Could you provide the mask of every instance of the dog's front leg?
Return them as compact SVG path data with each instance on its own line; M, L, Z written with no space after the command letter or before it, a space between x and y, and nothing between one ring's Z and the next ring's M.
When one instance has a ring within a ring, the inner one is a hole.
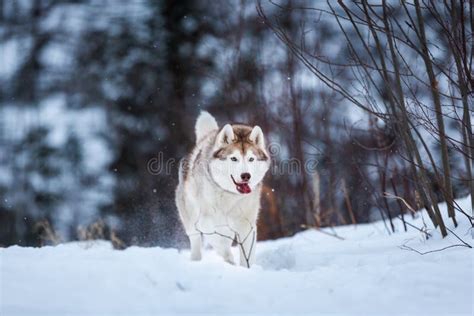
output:
M256 224L249 222L241 222L238 226L236 233L236 237L238 245L240 252L240 265L249 268L252 266L255 261L256 241L257 235Z
M218 254L227 262L231 264L235 264L233 255L231 249L232 241L233 241L231 232L222 228L214 233L207 236L206 237L208 241Z
M199 232L194 232L188 236L190 241L191 253L191 260L193 261L197 261L201 260L202 257L201 252L202 244L202 240L201 233Z

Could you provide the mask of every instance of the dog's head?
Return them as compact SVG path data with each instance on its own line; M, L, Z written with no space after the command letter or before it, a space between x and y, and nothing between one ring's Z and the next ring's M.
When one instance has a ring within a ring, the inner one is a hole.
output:
M259 126L254 127L238 124L233 125L227 124L217 133L213 149L213 155L210 164L210 173L216 183L225 190L238 194L244 194L251 193L262 180L270 165L270 159L265 147L265 142L263 132Z

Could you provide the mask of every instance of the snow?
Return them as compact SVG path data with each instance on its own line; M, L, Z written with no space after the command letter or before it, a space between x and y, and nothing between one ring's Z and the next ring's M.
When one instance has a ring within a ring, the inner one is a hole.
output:
M460 243L453 234L443 239L433 230L433 237L426 242L419 231L412 229L403 233L401 222L396 222L398 233L388 235L382 222L370 224L340 227L325 232L338 235L342 240L315 230L308 230L290 238L257 243L257 264L250 269L226 264L210 250L205 250L203 261L191 263L188 250L131 247L123 251L113 250L110 244L104 241L67 243L54 247L32 248L11 247L0 249L0 315L52 315L79 314L100 315L203 314L307 314L384 315L473 315L473 250L465 247L456 247L423 255L400 247L406 245L421 252L438 249ZM458 212L459 227L453 231L468 243L473 244L467 219ZM410 217L410 223L421 227L424 219L429 226L429 218L425 214L414 219ZM468 197L457 201L464 210L470 210ZM446 212L445 204L441 204L442 211Z

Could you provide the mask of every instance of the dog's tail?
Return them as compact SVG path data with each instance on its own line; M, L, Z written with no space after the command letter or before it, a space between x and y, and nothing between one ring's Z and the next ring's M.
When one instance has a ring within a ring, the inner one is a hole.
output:
M215 119L211 114L206 111L201 111L201 112L196 122L195 128L196 136L196 143L203 139L203 138L211 132L218 129L218 125Z

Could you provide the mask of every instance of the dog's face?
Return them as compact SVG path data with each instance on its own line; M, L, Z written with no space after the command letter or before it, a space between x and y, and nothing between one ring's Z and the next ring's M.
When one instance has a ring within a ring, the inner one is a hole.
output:
M246 194L251 193L262 180L270 165L270 160L266 150L263 132L259 126L252 127L244 125L234 125L226 124L217 135L213 151L213 156L210 165L210 173L216 183L222 188L227 191L238 194Z

